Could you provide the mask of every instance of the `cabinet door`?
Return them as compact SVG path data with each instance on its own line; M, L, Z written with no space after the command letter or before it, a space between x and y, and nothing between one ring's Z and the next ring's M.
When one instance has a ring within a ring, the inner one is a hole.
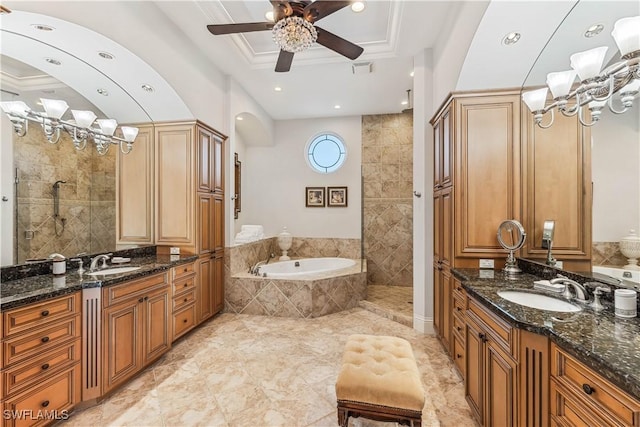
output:
M213 187L212 191L219 194L224 194L224 143L225 139L220 135L214 134L212 135L213 147L213 160L212 179Z
M441 286L442 288L442 308L441 312L442 318L441 322L442 328L441 337L444 347L450 352L451 343L452 321L452 293L453 279L448 267L443 267L442 272Z
M153 244L153 237L154 149L154 134L153 127L147 126L141 126L131 152L125 155L118 150L117 154L116 173L116 244Z
M480 327L468 318L466 325L465 332L465 343L466 347L465 368L466 375L465 388L465 397L473 413L476 420L482 421L484 416L484 358L482 333Z
M224 253L217 253L213 261L214 268L213 273L213 314L216 314L224 309Z
M441 158L440 162L441 166L441 183L442 187L446 187L452 185L453 165L453 133L451 110L450 106L443 114L441 120L442 124L441 126L442 130L441 141Z
M193 139L194 125L180 125L160 126L156 127L156 152L155 156L156 164L156 215L157 219L156 228L156 244L161 245L195 246L194 237L194 204L195 190L194 179L195 159Z
M442 200L441 205L442 210L441 215L441 221L440 225L441 229L441 260L443 265L449 267L453 267L453 243L454 239L453 230L453 186L442 190L441 197Z
M207 319L213 315L213 288L212 284L214 276L214 267L212 258L209 256L205 256L198 260L198 291L197 295L198 313L198 324L206 319Z
M224 207L224 196L220 194L214 195L212 200L213 206L212 205L213 225L213 249L217 252L224 250L224 216L225 212Z
M170 348L169 315L169 294L168 289L166 289L144 297L144 323L142 328L145 339L143 366L157 358Z
M103 323L104 327L103 336L103 380L104 392L107 392L133 375L142 367L141 360L141 347L144 340L139 331L140 305L137 299L132 299L123 303L106 308L103 313Z
M544 220L555 220L555 230L553 244L553 255L564 260L583 260L590 271L589 261L591 257L591 215L592 207L590 133L590 128L582 126L576 117L566 117L561 114L556 115L553 126L547 129L542 129L535 125L531 113L523 121L525 128L523 146L527 154L527 160L523 176L523 188L525 192L526 211L524 213L523 224L528 234L523 256L534 258L546 258L546 250L541 247Z
M212 252L214 249L214 231L216 226L215 222L214 201L211 195L199 193L198 196L198 225L199 245L198 254L206 254Z
M198 157L197 164L197 190L201 192L211 192L213 187L212 178L213 177L212 170L213 163L212 162L212 133L206 129L198 125L196 132L197 132L197 153Z
M438 337L442 336L442 292L442 266L434 262L433 274L434 284L434 302L433 300L434 308L434 315L433 319L434 323L434 329Z
M486 356L484 380L486 385L485 395L486 405L486 417L484 421L484 425L489 426L516 426L518 423L516 402L518 393L516 371L516 363L489 339L485 345L485 354Z
M439 264L442 260L442 238L443 234L442 213L442 191L435 191L433 199L433 219L434 253L434 262Z
M434 190L440 189L442 186L442 116L433 124L434 151L433 155L434 163L434 173L433 178Z
M456 165L455 175L456 191L455 216L455 257L477 258L497 256L504 257L504 251L497 241L496 231L500 223L507 218L520 218L520 103L519 94L509 95L481 96L456 99L456 145L455 149Z

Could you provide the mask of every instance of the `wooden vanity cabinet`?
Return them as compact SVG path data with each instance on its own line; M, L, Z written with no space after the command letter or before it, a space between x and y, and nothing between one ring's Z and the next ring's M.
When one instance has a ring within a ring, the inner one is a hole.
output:
M197 297L198 278L194 262L173 267L171 270L172 284L172 341L174 341L195 327L198 322L197 311L198 295Z
M588 426L599 425L622 426L640 426L640 402L577 360L567 352L552 342L551 347L551 365L550 406L552 425L565 426Z
M465 396L476 419L483 426L519 426L518 376L516 355L518 351L518 330L510 327L507 323L488 311L473 298L469 298L464 336L466 349L465 382Z
M102 320L103 328L102 359L103 389L103 395L126 381L150 363L158 358L171 347L171 338L169 316L171 303L169 295L170 291L166 272L104 288L102 297L103 305Z
M465 334L466 320L467 298L466 292L458 279L454 279L452 290L452 308L451 339L451 351L450 353L456 368L464 380L466 369L466 344Z
M1 353L2 362L0 391L3 414L17 413L11 411L22 411L23 419L0 417L0 423L4 426L21 426L46 425L56 421L55 416L64 417L66 412L71 410L81 401L81 320L80 293L76 293L9 310L1 314Z

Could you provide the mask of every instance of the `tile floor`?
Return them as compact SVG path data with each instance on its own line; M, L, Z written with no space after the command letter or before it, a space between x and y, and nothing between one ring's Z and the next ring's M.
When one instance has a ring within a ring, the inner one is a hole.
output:
M435 337L421 335L410 328L361 308L354 309L314 319L294 319L232 314L221 314L175 343L171 351L129 383L99 405L73 414L63 426L228 426L232 427L281 426L337 426L336 401L334 387L345 342L349 334L360 333L398 336L407 339L412 345L422 377L426 395L423 426L475 426L464 397L462 382ZM362 427L391 425L395 423L376 423L362 419L350 419L349 425Z
M407 326L412 327L413 323L413 288L404 286L395 286L367 285L367 295L366 300L360 302L360 306L381 316Z

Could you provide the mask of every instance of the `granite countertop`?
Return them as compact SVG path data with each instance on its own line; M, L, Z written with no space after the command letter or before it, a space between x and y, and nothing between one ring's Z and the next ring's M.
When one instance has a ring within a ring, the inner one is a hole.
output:
M459 279L469 295L480 301L490 310L516 327L547 336L586 365L636 398L640 400L640 318L621 319L614 316L614 309L610 302L602 301L607 308L599 313L583 305L583 310L577 313L554 312L530 308L505 300L498 295L496 291L510 289L524 289L533 290L533 281L541 278L530 274L521 274L512 278L499 271L483 271L475 269L452 269L454 276ZM534 291L559 297L558 294L536 290Z
M12 308L72 293L85 288L104 287L130 280L147 276L169 269L173 266L195 261L198 257L195 255L153 255L133 258L132 261L125 264L110 264L109 268L135 266L141 266L139 270L124 273L105 276L90 276L86 274L79 275L76 270L67 270L67 274L63 276L55 276L51 274L42 274L3 282L0 286L0 311L4 311Z

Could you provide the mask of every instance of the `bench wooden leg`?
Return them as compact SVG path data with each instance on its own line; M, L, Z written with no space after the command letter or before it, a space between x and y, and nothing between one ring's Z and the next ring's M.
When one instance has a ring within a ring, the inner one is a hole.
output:
M347 427L348 423L349 414L347 409L338 406L338 412L337 410L338 420L338 425L341 427Z

